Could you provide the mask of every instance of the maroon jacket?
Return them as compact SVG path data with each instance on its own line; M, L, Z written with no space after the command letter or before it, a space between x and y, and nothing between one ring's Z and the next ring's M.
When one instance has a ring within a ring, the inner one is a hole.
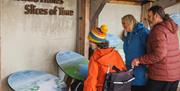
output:
M180 80L180 54L178 36L178 28L177 24L175 24L173 20L169 19L169 20L162 22L154 26L150 33L148 38L147 49L147 54L139 58L141 64L147 64L149 68L149 72L148 75L150 79L162 81L173 81Z

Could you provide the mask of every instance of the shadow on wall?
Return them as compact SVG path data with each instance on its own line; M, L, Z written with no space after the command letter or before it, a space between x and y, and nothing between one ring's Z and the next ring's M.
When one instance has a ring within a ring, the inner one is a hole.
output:
M6 77L6 78L1 80L2 84L6 84L2 86L1 85L1 89L6 89L8 91L14 91L9 87L8 83L7 79L8 81L8 77Z

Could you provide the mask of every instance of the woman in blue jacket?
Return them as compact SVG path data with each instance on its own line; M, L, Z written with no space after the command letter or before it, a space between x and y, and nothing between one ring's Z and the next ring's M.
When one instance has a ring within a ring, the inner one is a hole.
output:
M149 31L147 28L145 28L143 24L138 22L137 21L134 17L134 16L129 14L122 17L122 23L124 30L123 32L126 32L126 36L123 37L124 42L123 47L125 55L126 63L127 68L129 69L133 68L131 66L131 63L133 59L143 55L146 53L146 41ZM141 65L137 67L134 70L135 79L132 83L132 91L145 91L145 87L147 79L146 74L147 70L146 65ZM123 34L124 36L124 33Z

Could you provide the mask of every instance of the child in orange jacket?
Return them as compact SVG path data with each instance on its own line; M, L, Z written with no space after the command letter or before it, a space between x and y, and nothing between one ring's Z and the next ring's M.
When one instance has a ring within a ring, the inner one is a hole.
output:
M90 60L88 68L88 76L85 81L83 91L102 91L103 89L103 85L105 77L105 75L108 69L108 66L115 66L121 70L126 70L125 64L124 64L123 60L117 51L113 48L109 48L109 43L106 39L107 31L107 27L106 25L102 25L101 28L95 28L89 33L88 38L90 42L91 47L94 48L94 52ZM111 72L114 70L110 69L110 73Z

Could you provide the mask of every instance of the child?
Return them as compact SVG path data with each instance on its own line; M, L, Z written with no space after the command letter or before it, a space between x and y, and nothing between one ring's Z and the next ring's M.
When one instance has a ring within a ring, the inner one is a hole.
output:
M115 66L121 70L126 70L125 64L124 63L121 57L117 51L113 48L109 48L109 43L106 39L107 31L107 27L106 25L102 25L101 28L95 28L89 33L88 38L90 42L90 46L94 49L94 52L91 58L90 57L90 61L88 69L88 76L84 83L84 90L82 91L102 91L103 89L103 82L104 84L105 75L108 69L108 66ZM110 73L111 72L114 70L110 69Z

